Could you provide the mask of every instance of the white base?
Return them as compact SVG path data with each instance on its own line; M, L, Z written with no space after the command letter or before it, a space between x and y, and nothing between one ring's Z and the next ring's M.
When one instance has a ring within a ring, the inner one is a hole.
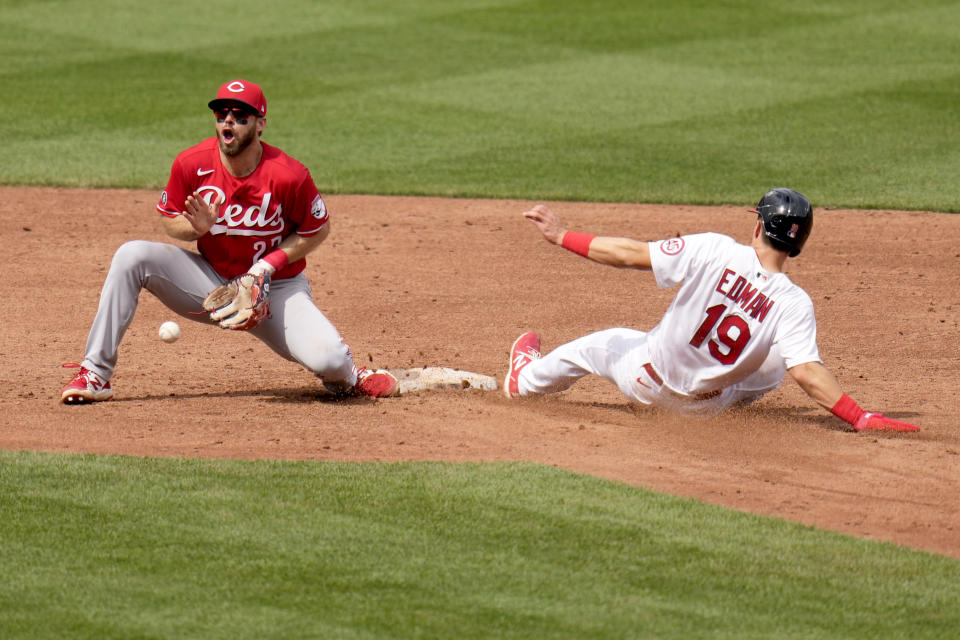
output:
M444 367L425 367L410 369L389 369L388 371L397 378L401 394L423 390L461 390L468 389L495 390L499 387L497 380L493 377L481 374Z

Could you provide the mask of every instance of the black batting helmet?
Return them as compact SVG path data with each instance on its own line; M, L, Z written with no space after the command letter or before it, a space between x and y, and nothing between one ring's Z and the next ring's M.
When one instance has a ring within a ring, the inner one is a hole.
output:
M758 214L762 220L765 235L771 240L771 244L777 249L789 252L790 257L798 256L811 231L813 220L813 209L808 199L797 191L787 188L773 188L766 193L752 212Z

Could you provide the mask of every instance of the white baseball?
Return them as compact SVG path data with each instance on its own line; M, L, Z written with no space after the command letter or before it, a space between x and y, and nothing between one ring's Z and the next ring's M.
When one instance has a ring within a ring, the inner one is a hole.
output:
M166 321L160 325L158 332L159 337L165 342L172 343L179 339L181 332L179 325L173 321Z

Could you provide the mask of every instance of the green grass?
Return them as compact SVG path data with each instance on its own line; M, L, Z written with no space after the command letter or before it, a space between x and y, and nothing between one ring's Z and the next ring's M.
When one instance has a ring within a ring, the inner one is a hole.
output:
M4 638L624 638L945 638L960 634L960 563L946 558L819 531L773 519L747 515L532 464L353 464L182 460L0 453L0 535L4 541L0 561L0 623Z
M953 175L958 162L960 75L957 66L960 3L944 0L914 2L690 0L542 0L280 1L266 11L261 3L237 0L226 7L183 0L155 3L8 0L0 4L0 75L4 88L0 181L11 184L163 187L174 154L213 132L205 105L220 83L239 75L260 82L268 96L270 117L266 138L305 162L323 191L555 199L697 203L751 203L770 185L793 185L821 205L960 211L960 185Z

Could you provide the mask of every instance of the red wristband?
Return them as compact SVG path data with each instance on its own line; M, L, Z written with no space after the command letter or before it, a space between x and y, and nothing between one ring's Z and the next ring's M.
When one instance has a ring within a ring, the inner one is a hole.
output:
M854 400L844 393L834 406L830 409L832 414L854 426L865 411L854 401Z
M571 231L567 231L562 240L561 246L566 249L584 257L588 257L590 245L595 236L589 234Z
M289 259L285 251L278 249L260 258L272 266L277 272L288 265Z

